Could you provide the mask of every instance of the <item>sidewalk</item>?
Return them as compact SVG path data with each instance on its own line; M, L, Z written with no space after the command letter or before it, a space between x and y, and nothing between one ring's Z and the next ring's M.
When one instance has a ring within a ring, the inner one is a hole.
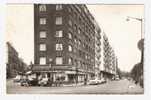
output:
M55 84L52 86L50 87L69 87L80 86L84 86L84 83L82 81L81 83L77 83L76 85L76 83L66 84L62 84L59 86L55 86ZM19 83L15 82L17 83L13 82L13 79L7 79L6 81L8 82L6 82L8 87L11 86L20 86L20 83L18 82Z
M134 83L129 83L128 90L129 93L135 93L136 90L137 92L137 94L143 94L144 93L144 89L139 85Z
M69 86L83 86L85 84L83 83L76 83L78 84L74 83L72 84L63 84L62 86L68 87Z

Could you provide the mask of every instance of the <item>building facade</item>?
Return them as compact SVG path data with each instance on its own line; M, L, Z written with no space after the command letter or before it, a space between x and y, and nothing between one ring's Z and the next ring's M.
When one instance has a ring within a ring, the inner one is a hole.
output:
M95 50L95 37L97 30L96 32L96 27L95 20L85 5L79 4L81 5L63 4L35 4L34 7L34 64L33 71L36 72L37 76L43 74L46 76L52 78L54 82L57 78L62 77L63 80L72 82L76 81L80 82L84 80L85 78L88 80L95 76L95 69L96 71L95 62L95 57L96 59Z
M102 46L101 41L101 30L98 24L96 23L98 22L95 22L97 27L95 29L96 33L95 31L95 78L100 79L101 79L100 74L100 72L101 68L100 70L101 64L101 57L102 59L101 50L102 52L101 48L101 44Z
M108 79L111 80L109 79L114 79L117 73L117 67L118 65L117 60L118 60L115 54L115 52L110 43L109 42L108 38L104 32L102 34L102 50L103 48L102 53L102 57L103 55L102 60L102 66L100 67L102 67L100 71L101 77L102 77L108 80Z
M8 42L6 43L7 47L7 59L6 66L7 72L6 70L7 74L7 76L6 74L7 78L11 78L15 77L18 73L22 73L26 70L24 70L27 66L23 61L20 57L19 59L19 55L15 48Z

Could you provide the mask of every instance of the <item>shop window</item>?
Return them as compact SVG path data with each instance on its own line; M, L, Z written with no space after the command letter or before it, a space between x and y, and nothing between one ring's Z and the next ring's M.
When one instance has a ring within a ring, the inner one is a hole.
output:
M40 63L38 64L42 65L45 65L46 63L46 57L40 57Z
M61 57L56 57L56 64L59 65L63 64L63 58Z

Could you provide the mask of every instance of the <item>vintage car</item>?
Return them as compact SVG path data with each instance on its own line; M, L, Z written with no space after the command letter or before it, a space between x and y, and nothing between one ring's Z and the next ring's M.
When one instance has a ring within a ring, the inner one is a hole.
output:
M37 83L41 86L45 86L48 85L48 78L46 77L44 78L43 78Z
M96 79L89 80L88 83L90 85L96 85L101 84L106 82L104 78L100 79L102 80L96 78Z
M20 76L22 75L17 75L14 79L13 77L13 81L16 82L20 82L22 77Z

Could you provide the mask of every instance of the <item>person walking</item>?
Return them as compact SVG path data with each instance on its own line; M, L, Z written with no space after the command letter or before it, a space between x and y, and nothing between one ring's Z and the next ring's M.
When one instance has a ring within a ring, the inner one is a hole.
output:
M84 85L87 85L87 80L88 79L84 78Z

